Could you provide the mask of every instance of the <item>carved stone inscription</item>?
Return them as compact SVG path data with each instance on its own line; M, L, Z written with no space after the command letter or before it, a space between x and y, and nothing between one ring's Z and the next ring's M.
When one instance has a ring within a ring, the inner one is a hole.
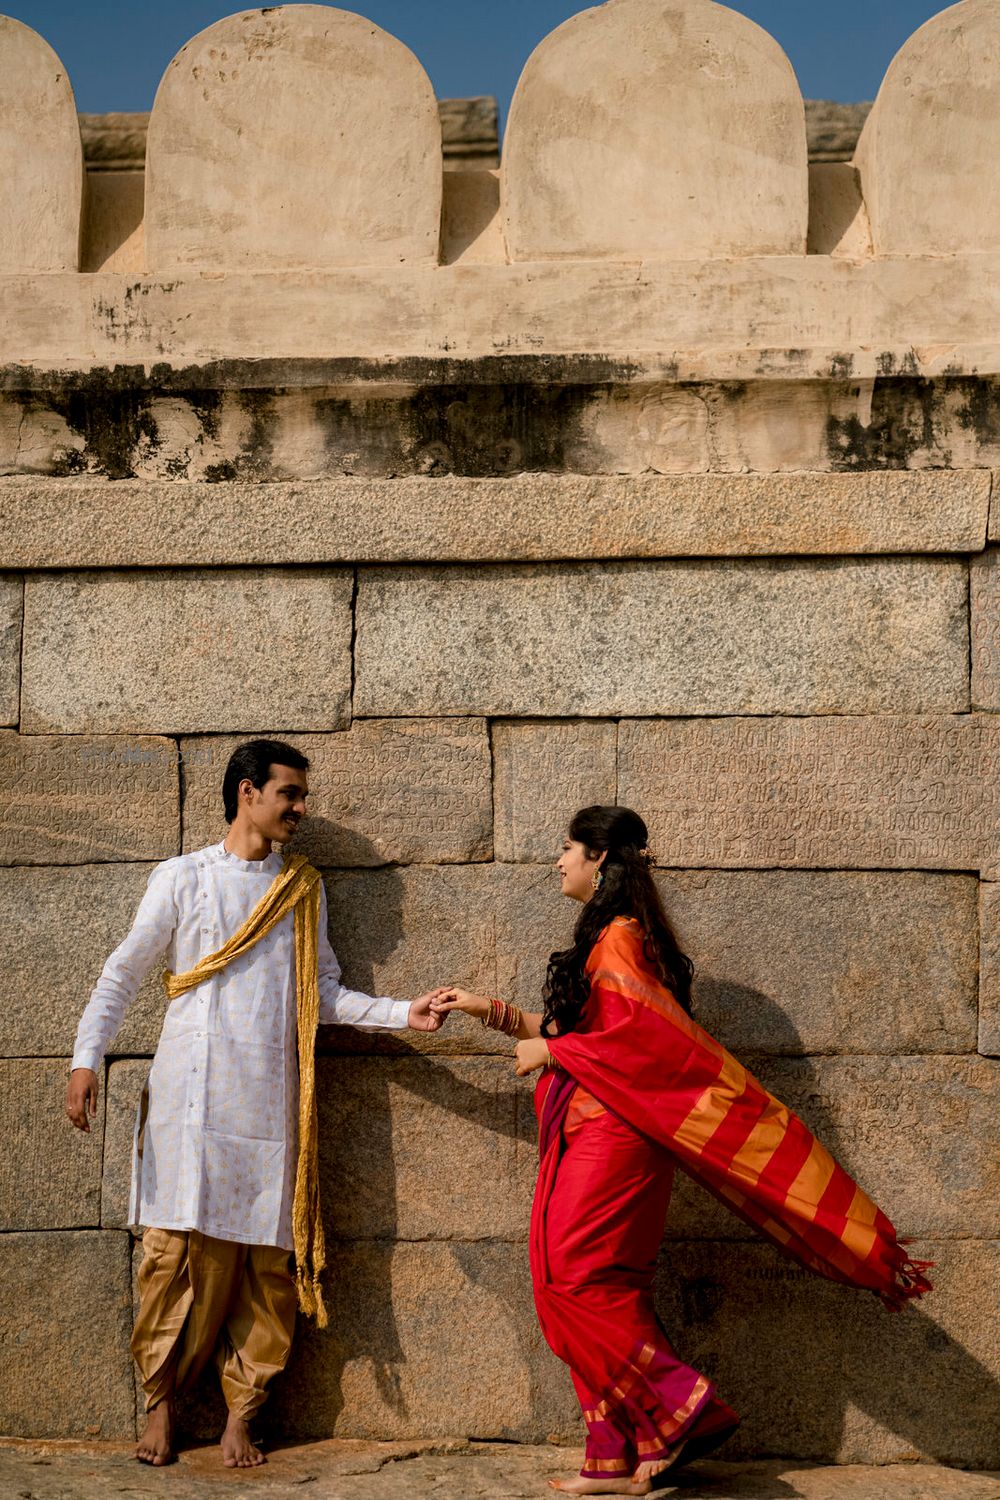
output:
M0 733L0 864L15 865L157 860L177 854L180 830L177 752L174 742L158 737L23 736L12 732Z
M443 720L356 721L349 731L325 735L290 735L288 739L310 759L310 813L291 845L321 866L374 866L389 863L478 861L491 858L490 750L485 725L482 720ZM221 789L226 764L239 738L192 737L181 742L184 773L184 848L193 849L225 837Z
M1000 883L981 883L979 892L980 934L979 990L979 1051L986 1056L1000 1057Z
M571 815L581 806L615 802L617 725L610 723L579 721L549 722L507 722L493 725L494 787L496 859L546 863L556 858Z
M995 711L1000 710L1000 548L991 548L972 560L970 571L972 680L972 701L974 707Z
M627 721L619 726L619 800L640 810L649 822L654 847L662 864L681 867L903 868L992 871L1000 861L1000 721L984 715L912 719L897 717Z

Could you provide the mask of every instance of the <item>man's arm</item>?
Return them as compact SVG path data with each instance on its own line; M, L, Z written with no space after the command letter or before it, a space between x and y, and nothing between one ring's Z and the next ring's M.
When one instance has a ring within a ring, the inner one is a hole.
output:
M168 950L177 922L172 871L160 865L152 874L128 936L109 958L93 990L78 1027L65 1104L66 1113L76 1127L86 1132L90 1130L89 1120L97 1113L98 1073L107 1050L135 999L142 982L155 963Z
M328 914L326 894L321 883L321 902L318 945L319 955L320 1024L350 1025L366 1030L397 1029L438 1030L442 1022L430 1011L431 995L427 994L412 1002L384 997L375 998L347 988L341 981L341 968L329 940L327 928Z

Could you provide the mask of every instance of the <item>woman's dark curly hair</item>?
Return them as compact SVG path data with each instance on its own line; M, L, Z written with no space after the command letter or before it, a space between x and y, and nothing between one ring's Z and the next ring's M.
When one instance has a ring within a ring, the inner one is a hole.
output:
M618 806L590 806L576 813L569 826L569 838L585 846L589 859L607 851L601 870L603 878L591 899L585 903L575 926L572 947L552 953L547 968L541 1034L567 1033L577 1027L589 995L589 982L585 975L586 960L601 934L615 917L635 917L644 932L644 954L677 1001L690 1015L693 965L680 948L651 875L652 860L647 848L647 828L641 817L629 808Z

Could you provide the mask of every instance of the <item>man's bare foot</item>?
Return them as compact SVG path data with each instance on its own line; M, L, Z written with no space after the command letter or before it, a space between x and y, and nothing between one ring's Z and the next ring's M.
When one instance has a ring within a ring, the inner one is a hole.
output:
M136 1450L136 1458L141 1462L156 1466L165 1466L171 1464L176 1456L173 1450L173 1410L171 1401L163 1400L147 1413L147 1424Z
M230 1414L221 1439L221 1448L225 1466L244 1468L260 1466L266 1462L263 1452L252 1442L248 1425L243 1419Z
M648 1479L640 1482L627 1478L587 1478L580 1475L566 1480L549 1479L548 1484L552 1489L572 1495L618 1495L643 1496L649 1493L650 1484Z

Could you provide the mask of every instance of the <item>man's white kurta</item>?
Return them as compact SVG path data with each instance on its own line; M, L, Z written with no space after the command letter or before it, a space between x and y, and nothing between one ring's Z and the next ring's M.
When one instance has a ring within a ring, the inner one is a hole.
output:
M293 913L289 913L271 932L225 970L170 1002L148 1081L148 1107L141 1160L134 1159L130 1222L147 1227L198 1231L226 1240L292 1249L291 1214L297 1151L298 1073ZM72 1066L97 1070L145 976L158 962L175 973L186 972L225 943L254 910L283 866L278 854L256 863L235 857L221 844L162 862L152 873L131 932L106 963L79 1025ZM397 1030L408 1025L408 1002L364 996L341 985L339 965L328 940L326 898L323 892L319 936L320 1022Z

